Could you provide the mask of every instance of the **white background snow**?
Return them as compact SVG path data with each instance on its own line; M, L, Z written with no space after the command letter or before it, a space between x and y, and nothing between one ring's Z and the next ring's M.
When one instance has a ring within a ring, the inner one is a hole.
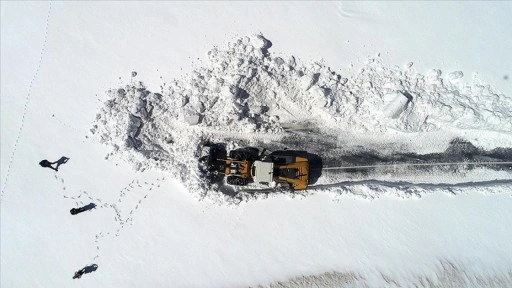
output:
M417 197L401 198L389 193L369 201L352 194L315 193L294 197L282 195L224 206L208 198L201 200L168 173L158 170L135 171L123 158L105 157L112 148L101 144L89 133L107 90L142 81L154 92L208 62L207 52L242 37L261 33L273 43L270 53L299 57L303 64L319 61L349 80L377 56L385 67L398 66L405 70L411 61L416 72L427 75L437 68L447 80L488 84L503 100L512 97L512 39L510 35L512 4L508 2L414 2L408 3L396 2L288 2L278 3L256 2L1 2L1 273L0 286L5 287L240 287L283 281L302 275L313 275L331 271L354 273L364 278L364 284L382 286L390 278L406 286L423 276L437 282L447 262L467 271L466 281L487 277L503 279L496 286L510 287L512 266L512 189L509 185L464 189L455 195L437 189ZM432 134L399 135L393 141L432 140L432 144L412 145L424 152L439 149L452 136L464 136L488 149L512 146L512 133L505 129L512 121L504 117L499 123L482 121L465 130L458 126ZM39 167L38 162L43 159L54 161L63 156L71 159L56 172ZM71 279L74 272L94 262L99 269L76 280ZM69 214L69 209L95 202L97 209L74 216ZM378 188L361 184L361 194L378 193Z

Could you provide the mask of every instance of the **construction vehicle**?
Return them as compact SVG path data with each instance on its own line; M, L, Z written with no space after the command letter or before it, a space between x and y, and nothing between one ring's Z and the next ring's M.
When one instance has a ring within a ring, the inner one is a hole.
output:
M288 185L293 190L303 190L307 188L309 176L309 163L306 152L286 150L269 153L264 149L260 154L259 149L251 147L247 147L231 150L228 155L224 146L217 144L205 144L201 152L200 163L201 171L208 175L211 180L222 181L223 177L228 185L243 186L253 183L266 184L276 183L279 185Z

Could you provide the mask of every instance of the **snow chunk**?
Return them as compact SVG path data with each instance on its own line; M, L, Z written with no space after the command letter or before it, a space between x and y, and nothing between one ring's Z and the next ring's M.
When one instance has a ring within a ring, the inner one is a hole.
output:
M454 71L448 74L448 79L451 81L459 79L463 77L464 75L462 71Z
M253 37L251 43L255 48L260 49L269 49L272 45L272 43L262 35L261 34Z
M412 96L406 92L398 92L394 94L390 94L386 95L386 98L391 99L389 103L387 105L383 110L384 114L389 117L395 119L396 119L406 110L409 103L412 102Z
M200 119L201 119L200 115L196 114L192 114L184 117L185 121L190 125L196 125L200 123Z

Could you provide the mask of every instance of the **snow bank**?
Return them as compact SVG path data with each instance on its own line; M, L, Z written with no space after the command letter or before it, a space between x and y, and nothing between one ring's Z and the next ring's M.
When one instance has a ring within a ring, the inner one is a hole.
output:
M460 80L464 74L460 71L450 72L445 80L440 70L433 70L425 75L416 73L411 62L405 68L385 66L378 58L369 60L358 74L346 78L322 62L304 63L294 56L274 55L269 52L272 43L261 35L236 39L222 49L217 47L208 52L209 63L178 80L163 86L160 92L151 91L141 82L109 90L104 97L91 132L103 142L113 147L112 154L121 155L138 169L155 168L164 170L182 181L188 188L204 197L210 189L197 174L197 147L206 140L226 142L232 149L243 139L247 143L280 141L291 127L313 127L318 135L336 135L345 131L362 134L379 134L421 132L470 129L500 131L506 133L512 132L512 100L483 83L467 84Z
M359 274L352 272L327 272L322 274L297 277L284 281L275 282L265 286L260 284L257 288L283 288L292 287L296 288L317 287L420 287L431 288L454 287L508 287L512 281L512 273L497 273L495 272L490 275L483 274L479 271L472 271L469 274L468 268L464 264L451 262L446 260L441 260L439 265L432 274L417 275L406 277L406 280L393 277L382 272L377 273L380 277L372 281Z

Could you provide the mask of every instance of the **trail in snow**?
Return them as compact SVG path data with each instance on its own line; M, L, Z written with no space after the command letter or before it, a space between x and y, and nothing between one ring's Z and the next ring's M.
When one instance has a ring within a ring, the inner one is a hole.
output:
M143 178L147 180L134 179L125 186L119 190L119 194L111 198L96 192L89 192L85 190L75 189L75 187L68 187L67 182L61 177L55 174L55 178L61 187L61 193L62 197L72 203L71 207L77 208L90 203L96 205L95 209L104 209L112 212L112 220L114 224L111 229L98 231L94 236L94 241L93 245L96 249L96 254L92 260L95 260L101 257L101 248L103 241L108 238L119 237L123 230L132 225L137 216L138 209L142 206L148 197L160 189L162 182L166 179L165 177L148 179L148 175ZM72 216L75 217L83 217L83 215Z
M338 170L357 169L368 168L391 167L411 167L424 166L422 167L428 166L432 167L433 166L439 166L462 165L475 165L473 166L490 165L492 166L497 165L502 165L511 166L512 162L453 162L449 163L448 161L443 163L415 163L393 164L387 164L368 166L356 166L324 167L321 169L326 170ZM511 167L506 167L509 169Z
M21 118L20 126L17 132L13 149L8 161L7 171L5 177L4 182L1 189L0 197L4 198L3 197L5 190L7 187L8 181L10 174L14 157L16 153L19 142L22 135L23 130L25 122L25 119L30 102L32 91L33 84L37 77L39 73L40 68L42 64L44 55L46 50L48 34L49 22L51 14L52 8L52 3L50 0L46 19L44 31L44 38L40 52L39 59L35 71L31 80L28 87L28 91L26 95Z
M322 62L304 64L295 56L273 55L269 51L272 42L260 35L238 39L223 49L214 47L208 54L210 63L164 87L158 93L149 91L141 82L107 91L91 132L103 142L113 147L113 153L133 163L136 169L156 168L166 171L202 197L222 199L220 191L229 190L229 195L236 194L237 188L209 183L198 173L197 150L204 141L226 143L228 149L249 145L276 150L284 148L302 150L318 154L325 166L371 165L391 163L466 162L470 160L483 162L508 161L512 160L512 108L512 100L485 84L475 80L469 85L462 81L463 73L456 70L443 79L441 70L433 70L425 75L417 73L410 64L405 68L384 66L378 58L369 60L359 73L351 77L344 77ZM473 181L481 178L474 175L477 170L489 178L511 179L511 173L502 169L506 165L496 165L470 171L468 178L458 177L468 173L455 170L452 174L458 173L457 181ZM338 183L340 177L356 181L363 178L342 174L335 177L326 175L319 179L321 184ZM467 141L457 138L469 136L486 145L486 149L477 147ZM418 154L415 149L428 145L438 146L429 154ZM429 133L456 138L450 143L444 143L445 139L433 139ZM497 137L508 147L495 147L492 137ZM414 173L409 170L408 180L426 167L416 167ZM436 168L437 173L446 173L443 169ZM376 176L374 171L364 176Z

